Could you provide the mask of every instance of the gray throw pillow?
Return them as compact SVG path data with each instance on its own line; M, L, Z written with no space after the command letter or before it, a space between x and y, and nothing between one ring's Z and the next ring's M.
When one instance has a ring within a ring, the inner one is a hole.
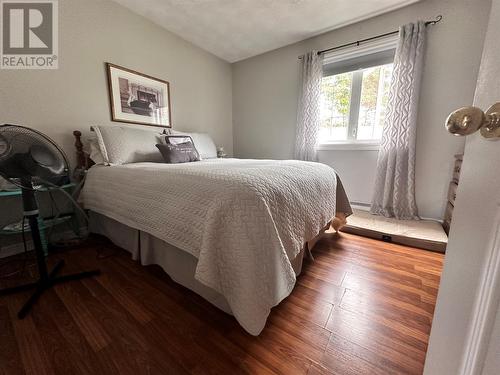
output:
M170 130L170 134L166 134L164 138L165 143L168 143L168 137L175 136L190 136L194 144L200 155L200 159L206 159L217 158L217 149L215 143L209 135L205 133L189 133Z
M182 163L198 161L200 160L199 154L194 145L192 141L187 142L174 144L169 143L165 144L156 144L156 146L162 154L165 163Z

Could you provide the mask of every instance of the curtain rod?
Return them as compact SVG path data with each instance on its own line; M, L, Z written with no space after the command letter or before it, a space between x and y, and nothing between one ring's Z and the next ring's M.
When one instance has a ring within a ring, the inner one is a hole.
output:
M358 46L362 43L380 38L381 38L399 33L399 30L394 30L396 31L389 32L371 37L360 40L353 42L348 43L338 46L318 51L317 54L319 55L339 49L355 45ZM435 20L425 22L425 26L434 25L438 23L442 20L443 16L441 15L437 15L439 16L436 16ZM298 58L302 58L302 56Z

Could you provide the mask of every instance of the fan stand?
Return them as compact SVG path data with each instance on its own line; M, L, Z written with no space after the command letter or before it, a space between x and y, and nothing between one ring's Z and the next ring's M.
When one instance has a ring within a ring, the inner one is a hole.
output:
M52 270L48 272L44 253L39 231L38 220L38 207L34 191L33 190L23 189L22 194L24 211L24 215L28 218L35 249L36 258L38 267L39 277L39 281L6 289L0 290L0 296L11 294L32 289L36 289L18 313L18 318L23 319L31 309L33 305L43 293L54 285L68 281L77 280L98 275L100 274L100 270L96 270L61 276L56 276L64 265L64 260L59 261ZM31 186L31 177L28 182Z

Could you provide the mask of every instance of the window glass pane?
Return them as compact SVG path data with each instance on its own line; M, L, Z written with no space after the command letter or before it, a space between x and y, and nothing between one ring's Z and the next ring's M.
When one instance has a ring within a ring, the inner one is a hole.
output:
M350 72L322 78L322 84L320 138L321 141L332 141L347 140L347 135L349 120L349 115L353 73Z
M360 104L357 133L357 140L375 140L381 138L387 103L388 99L390 82L392 73L392 64L385 65L364 69L363 73Z
M322 84L321 109L320 142L359 140L364 141L381 139L389 94L393 63L369 67L359 70L323 77ZM350 102L354 99L355 103Z

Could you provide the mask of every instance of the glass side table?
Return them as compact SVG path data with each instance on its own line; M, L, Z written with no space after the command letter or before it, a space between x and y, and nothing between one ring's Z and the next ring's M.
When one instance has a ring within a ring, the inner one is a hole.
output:
M39 230L45 256L48 256L48 240L46 236L46 230L62 223L72 221L75 221L75 212L73 208L71 213L60 215L59 217L47 218L38 217ZM5 235L15 235L22 234L23 230L23 221L22 220L6 225L0 229L0 236ZM23 191L20 188L15 190L0 190L0 199L4 197L21 196ZM64 185L60 187L71 192L77 184L71 183ZM24 232L28 234L31 230L26 220L24 227ZM42 193L50 190L55 191L58 189L49 189L44 187L36 190ZM77 234L78 230L75 230L76 223L74 222L73 231Z

